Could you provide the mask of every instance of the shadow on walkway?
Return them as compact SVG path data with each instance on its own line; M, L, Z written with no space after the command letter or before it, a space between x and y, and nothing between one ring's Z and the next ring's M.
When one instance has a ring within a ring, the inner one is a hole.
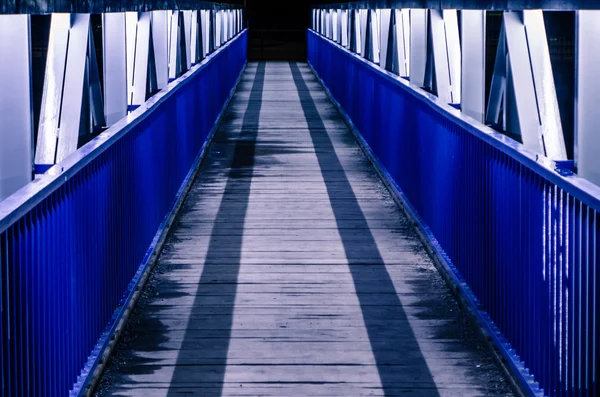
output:
M397 395L401 386L404 390L408 383L423 391L420 395L434 396L439 395L435 383L422 353L369 227L344 170L306 83L297 64L289 63L321 170L350 269L383 389L386 396ZM361 230L360 238L357 242L355 229Z
M243 229L249 201L254 162L256 140L260 115L265 74L265 63L259 63L256 72L240 134L236 142L231 167L221 203L216 217L205 263L185 334L169 390L168 397L181 395L178 388L201 379L206 386L204 390L198 390L193 394L209 397L221 396L231 334L234 308L237 290L237 281L240 268L243 234L228 235L223 229ZM198 357L201 353L203 359L207 359L212 363L202 366L188 364ZM215 299L218 299L219 312L215 312ZM227 252L227 258L223 258L223 252ZM210 319L210 328L206 325Z

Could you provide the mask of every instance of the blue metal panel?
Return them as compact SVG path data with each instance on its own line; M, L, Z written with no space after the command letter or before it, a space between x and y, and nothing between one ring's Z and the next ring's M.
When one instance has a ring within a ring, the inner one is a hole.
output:
M599 352L596 323L598 308L597 286L600 258L596 251L600 241L600 189L583 179L565 172L556 163L527 150L521 145L495 132L426 93L310 30L308 36L308 55L310 63L359 135L361 140L421 228L457 286L463 293L490 336L501 350L516 378L531 396L542 393L549 396L598 396Z
M64 396L81 392L108 342L148 263L175 205L200 158L203 148L232 92L244 67L246 59L247 35L245 30L234 40L214 53L103 134L51 169L49 173L24 188L0 204L0 297L1 319L0 342L0 382L2 396Z

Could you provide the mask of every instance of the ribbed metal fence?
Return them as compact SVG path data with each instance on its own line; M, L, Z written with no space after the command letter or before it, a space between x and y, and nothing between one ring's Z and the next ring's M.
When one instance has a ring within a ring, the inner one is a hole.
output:
M600 240L600 188L558 167L553 162L523 149L521 145L480 124L395 76L310 30L308 36L309 61L333 97L349 118L408 204L437 252L445 261L459 287L463 290L508 361L516 376L529 393L553 396L598 396L599 352L596 323L599 309L597 292Z
M97 355L102 347L100 340L115 321L147 264L166 217L170 214L186 180L233 89L246 63L247 35L244 31L123 120L50 171L54 176L47 175L32 183L0 204L0 292L1 322L0 337L0 377L3 396L65 396L91 371L89 356Z

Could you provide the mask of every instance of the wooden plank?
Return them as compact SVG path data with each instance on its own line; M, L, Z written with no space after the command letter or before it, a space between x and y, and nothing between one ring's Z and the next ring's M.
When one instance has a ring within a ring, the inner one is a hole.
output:
M454 396L511 395L510 389L463 314L417 238L409 222L397 206L306 64L269 63L249 65L220 127L206 159L169 236L154 273L103 378L98 395L150 396L393 396Z

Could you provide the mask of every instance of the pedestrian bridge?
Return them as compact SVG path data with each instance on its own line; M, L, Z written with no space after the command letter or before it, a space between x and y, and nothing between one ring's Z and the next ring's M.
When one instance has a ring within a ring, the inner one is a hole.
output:
M597 395L598 336L596 332L600 188L573 173L565 162L553 161L468 116L445 101L348 48L319 22L322 12L316 9L307 36L308 62L247 61L248 30L233 22L221 43L145 102L128 108L127 115L0 203L1 390L3 396L386 396Z

